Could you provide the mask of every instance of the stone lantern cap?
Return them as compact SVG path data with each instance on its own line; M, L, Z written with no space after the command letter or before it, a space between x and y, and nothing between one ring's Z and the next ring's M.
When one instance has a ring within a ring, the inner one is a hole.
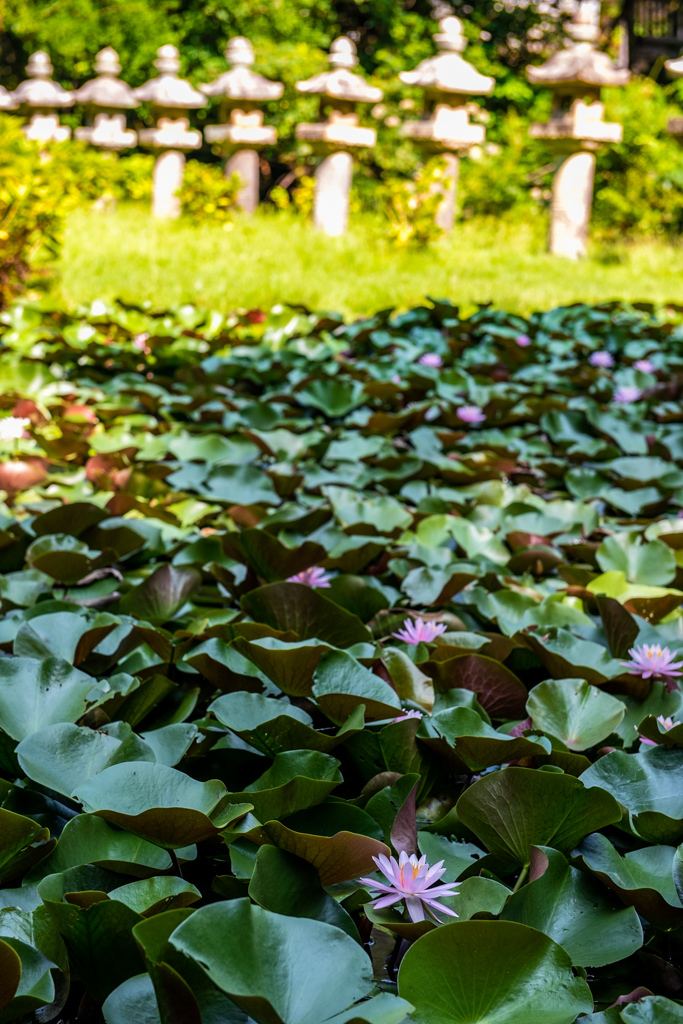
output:
M463 22L458 18L450 15L439 22L440 32L434 36L439 52L436 56L423 60L413 71L401 72L398 77L406 84L423 88L432 92L461 95L491 95L495 85L495 79L481 74L467 61L460 55L467 45L463 30Z
M223 97L260 103L280 99L284 90L284 85L278 82L274 82L251 70L255 57L251 42L243 37L235 37L229 40L225 53L226 58L231 65L229 70L210 83L198 86L202 93L210 97Z
M121 69L117 53L112 47L106 47L98 52L96 56L95 69L99 76L88 81L73 94L75 102L108 109L128 109L135 108L138 104L134 91L124 82L117 77Z
M176 47L169 44L158 48L157 59L154 63L159 75L151 79L134 91L134 96L138 102L148 101L161 108L197 109L206 105L206 98L192 86L189 82L178 77L180 66L179 53Z
M621 124L604 122L604 105L599 99L602 86L625 86L630 78L630 70L615 68L607 54L594 49L599 36L599 7L588 7L583 3L565 28L568 39L564 49L555 53L543 66L527 68L527 77L531 83L552 88L556 94L550 120L544 124L531 124L530 136L555 143L558 148L570 151L598 149L601 145L619 143L624 135Z
M563 50L557 51L544 65L527 67L527 77L531 84L568 89L589 86L596 88L611 86L625 86L632 76L629 70L615 67L607 54L596 49L595 44L599 38L598 10L582 5L564 29L569 38Z
M317 94L332 99L355 103L378 103L382 98L384 93L381 89L371 86L359 75L349 70L358 64L355 45L349 37L341 36L332 43L328 59L332 70L316 75L309 79L296 83L296 90L304 94Z
M374 146L376 142L376 130L358 125L358 115L351 109L355 103L377 103L383 98L383 90L369 85L360 75L349 70L358 64L355 45L349 37L341 36L332 43L328 60L333 69L296 84L296 88L300 93L325 97L332 101L333 108L327 120L316 123L303 123L296 126L296 139L309 142L325 150L341 150Z
M13 98L12 94L9 91L0 85L0 110L12 110L16 109L17 105Z
M14 92L10 94L12 100L16 105L32 108L65 108L73 106L74 99L72 93L65 90L57 83L52 80L53 67L47 53L43 51L37 51L30 56L26 70L28 78L20 84Z

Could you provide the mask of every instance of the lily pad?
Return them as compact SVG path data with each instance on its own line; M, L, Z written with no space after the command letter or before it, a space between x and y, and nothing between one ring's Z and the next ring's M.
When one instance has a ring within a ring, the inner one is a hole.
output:
M230 823L252 809L252 804L233 802L225 787L218 781L203 783L197 782L175 769L149 762L131 762L112 766L85 782L74 791L73 796L86 810L141 837L168 849L177 849L215 836Z
M581 679L546 680L531 691L527 704L527 711L535 728L559 739L571 750L582 751L595 746L616 731L626 711L625 705L617 699L603 692Z
M541 932L521 924L504 921L468 921L445 925L425 935L407 951L399 972L399 993L415 1005L415 1016L424 1024L524 1024L572 1024L578 1014L592 1012L593 1000L586 982L572 974L570 957L563 948ZM491 964L505 964L505 970L491 971Z
M583 836L620 820L621 812L616 800L604 790L586 788L580 780L568 775L515 767L509 767L481 778L459 798L456 807L460 820L482 840L490 852L513 864L522 866L530 863L532 846L550 846L563 852L569 851Z
M533 847L531 853L530 869L527 884L509 898L503 910L502 919L524 924L542 931L567 950L574 966L600 967L626 958L643 946L643 933L639 918L633 907L624 907L615 897L610 897L598 883L579 870L570 866L562 854L549 847Z

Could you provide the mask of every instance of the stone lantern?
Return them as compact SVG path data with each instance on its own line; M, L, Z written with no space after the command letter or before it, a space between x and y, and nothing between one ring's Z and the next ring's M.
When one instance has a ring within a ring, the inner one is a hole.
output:
M339 236L345 232L348 224L350 191L353 169L353 151L363 147L373 147L377 141L375 129L359 126L355 108L357 103L378 103L383 97L383 90L370 86L362 77L349 70L357 65L356 47L350 38L340 37L332 43L329 58L331 70L295 84L300 93L320 95L320 122L298 124L295 135L299 140L309 142L324 158L317 168L314 207L314 224L330 236Z
M668 133L675 137L679 143L683 145L683 118L673 118L668 121L667 129ZM665 68L671 78L678 78L683 76L683 57L679 57L665 62Z
M443 199L437 211L436 222L444 231L451 232L454 221L459 171L460 153L466 153L473 145L481 145L485 138L485 127L470 123L466 100L470 96L489 96L494 89L495 79L482 75L460 55L467 45L461 20L453 15L439 21L439 31L434 37L439 51L436 56L423 61L412 71L399 73L399 77L405 84L421 87L424 91L424 112L421 120L406 122L401 129L403 135L416 141L429 155L442 154L446 162L448 182Z
M185 116L179 116L181 111L202 108L206 103L206 99L186 81L177 77L180 66L178 50L174 45L164 45L158 49L155 64L159 74L134 91L134 95L139 102L150 101L157 124L155 128L143 129L138 132L139 144L158 153L154 170L153 195L153 212L155 216L166 219L179 217L180 213L180 200L177 193L182 185L185 162L184 150L200 149L202 142L201 131L189 129L189 119Z
M126 110L137 107L138 103L132 89L117 77L121 69L117 52L108 46L97 53L95 67L98 77L90 80L74 93L75 102L86 105L88 125L76 128L75 139L88 142L95 146L111 150L119 150L137 145L137 133L126 128Z
M543 65L526 69L531 84L549 87L553 90L553 105L550 120L543 124L532 124L530 134L549 143L556 152L565 157L554 176L549 248L551 253L575 259L585 256L591 211L596 160L595 151L607 144L620 142L624 133L621 124L604 122L604 105L600 99L602 87L626 85L630 77L629 69L616 69L606 54L595 49L599 35L599 6L583 2L565 29L568 38L564 49L557 52Z
M17 109L17 104L13 99L12 94L2 86L0 86L0 111L8 111Z
M73 106L73 94L65 90L57 83L52 80L53 67L47 52L37 51L30 56L26 70L28 77L10 95L13 102L20 108L20 112L31 115L30 121L22 129L27 138L43 143L67 141L71 135L71 129L60 124L58 110Z
M264 115L260 107L265 102L280 99L284 90L284 84L271 81L250 69L255 60L252 43L244 37L235 37L229 40L225 55L232 68L211 83L199 86L201 91L207 97L221 97L220 116L224 123L207 126L203 132L207 142L220 144L221 149L228 158L225 169L226 177L237 172L244 183L237 200L244 212L253 213L259 200L259 148L274 144L277 139L277 129L264 125Z

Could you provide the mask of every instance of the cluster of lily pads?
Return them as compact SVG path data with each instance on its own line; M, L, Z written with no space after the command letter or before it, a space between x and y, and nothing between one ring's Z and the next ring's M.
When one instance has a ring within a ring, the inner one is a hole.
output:
M433 301L419 309L354 322L289 306L228 317L188 306L166 313L102 301L69 314L43 304L17 304L0 317L0 748L0 1020L129 1024L401 1024L667 1024L683 1020L683 331L676 310L573 306L524 319L485 308L465 319L448 302Z

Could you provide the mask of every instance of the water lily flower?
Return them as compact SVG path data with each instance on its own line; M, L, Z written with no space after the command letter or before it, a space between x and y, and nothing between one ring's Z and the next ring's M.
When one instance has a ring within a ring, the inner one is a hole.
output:
M0 420L0 440L4 441L17 440L22 438L26 427L30 425L30 419L10 416Z
M419 860L415 854L410 856L402 850L397 863L395 858L381 854L373 859L378 868L391 884L377 882L369 878L361 878L360 882L375 890L373 908L379 910L404 900L411 921L418 922L425 920L425 910L430 917L441 923L435 911L439 911L454 917L459 917L455 912L439 903L436 898L459 895L454 891L455 883L434 884L442 877L446 870L442 860L430 868L424 855Z
M393 724L401 722L405 720L414 719L418 719L420 720L424 717L422 713L416 710L405 709L402 709L403 713L399 716L393 719Z
M418 360L418 364L429 367L438 368L443 367L443 361L441 356L437 353L424 353Z
M645 358L646 359L640 359L634 362L633 367L637 370L641 372L648 373L653 373L655 369L654 364L650 360Z
M287 578L287 582L299 583L314 588L329 588L331 584L331 578L322 567L313 566Z
M478 424L484 422L486 417L482 410L478 407L473 405L466 405L457 409L456 414L459 419L464 422L470 424Z
M640 675L644 679L654 678L666 680L668 690L674 689L676 685L673 680L682 674L679 670L683 665L683 661L674 662L674 656L667 646L663 648L658 644L649 645L645 644L629 649L629 654L632 660L628 662L622 662L622 665L628 669L630 674Z
M616 403L626 404L634 402L641 398L643 392L638 387L631 385L621 385L614 390L613 399Z
M411 618L405 618L402 629L392 634L396 638L408 644L417 646L420 642L430 643L437 637L443 634L447 629L447 625L443 623L437 623L430 621L425 622L420 616L413 621Z
M133 345L143 353L148 355L151 354L151 348L146 344L150 336L148 332L144 332L134 336L133 341Z
M614 364L614 360L611 354L605 350L592 353L589 358L589 362L593 367L606 368L611 368Z
M661 714L657 719L657 722L667 731L669 731L676 726L680 725L681 723L677 721L673 721L671 717L664 718ZM658 745L657 741L654 741L643 736L639 733L639 738L643 744L654 746ZM633 727L638 731L638 726Z
M521 334L515 339L518 346L524 348L531 346L531 338L525 334Z

